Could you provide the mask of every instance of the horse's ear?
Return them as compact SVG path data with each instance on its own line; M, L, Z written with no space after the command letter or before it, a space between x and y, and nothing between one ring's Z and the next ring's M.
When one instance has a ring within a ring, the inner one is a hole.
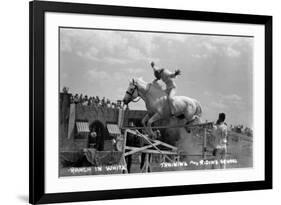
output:
M132 82L134 85L135 83L135 81L133 77Z

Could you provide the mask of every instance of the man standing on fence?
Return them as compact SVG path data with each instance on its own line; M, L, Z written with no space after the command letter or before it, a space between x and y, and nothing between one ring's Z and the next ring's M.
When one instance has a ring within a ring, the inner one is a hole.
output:
M226 116L225 113L220 113L217 121L213 128L212 134L214 137L214 147L213 156L215 156L218 161L219 165L219 167L225 169L226 167L225 161L227 152L227 144L228 140L227 129L227 123L226 125L225 120Z

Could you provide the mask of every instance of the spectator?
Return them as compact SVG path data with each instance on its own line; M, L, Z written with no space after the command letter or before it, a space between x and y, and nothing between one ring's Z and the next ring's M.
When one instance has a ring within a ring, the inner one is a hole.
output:
M110 104L111 104L109 99L107 99L106 101L106 105L109 109L111 107Z
M82 103L83 101L83 96L84 95L80 94L79 101L78 103Z
M100 103L100 100L98 96L96 96L97 105L98 104Z
M62 91L63 89L63 93L68 93L69 89L68 87L63 87Z
M73 104L74 102L74 98L72 94L70 96L70 104Z
M88 102L87 100L87 105L90 106L92 105L92 97L89 97Z
M74 99L74 103L77 104L79 103L79 99L78 94L75 94Z
M90 132L89 137L89 147L92 148L96 148L97 134L95 131L91 131L93 132Z
M111 106L114 110L116 107L116 103L112 102L111 105Z
M121 100L117 100L117 108L121 108L122 106L122 101Z
M86 94L83 99L83 102L88 101L88 96Z
M101 105L104 106L106 105L105 97L103 97L103 99L101 101Z
M88 97L89 96L85 95L82 101L82 105L86 105L84 106L88 105Z
M111 102L111 100L107 98L103 97L101 101L99 97L100 96L92 96L88 97L88 95L86 95L80 94L80 95L76 93L75 95L70 94L70 103L81 104L85 106L93 106L91 105L97 106L101 106L109 108L118 109L122 108L122 101L120 100L115 101L117 102ZM64 87L64 92L68 92L68 88Z
M91 99L91 105L95 105L96 104L96 100L94 96L92 96Z

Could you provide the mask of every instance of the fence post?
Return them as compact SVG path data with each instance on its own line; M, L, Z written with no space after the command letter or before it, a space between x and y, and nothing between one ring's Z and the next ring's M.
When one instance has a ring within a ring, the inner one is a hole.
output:
M207 130L208 129L204 128L203 143L203 147L202 154L204 161L206 158L207 144Z

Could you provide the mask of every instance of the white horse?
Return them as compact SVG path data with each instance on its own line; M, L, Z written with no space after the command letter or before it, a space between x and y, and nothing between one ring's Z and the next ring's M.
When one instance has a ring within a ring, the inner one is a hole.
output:
M167 94L160 86L157 82L151 83L147 83L140 78L136 79L133 78L130 82L129 86L123 99L124 104L126 105L133 101L138 97L144 100L148 112L142 120L142 123L149 135L155 136L151 127L152 123L161 119L167 119L175 117L171 115L170 107L167 100ZM182 96L175 96L173 100L173 105L175 108L175 116L179 118L185 119L184 124L190 123L196 121L201 122L200 118L202 113L201 104L196 100L188 97Z

